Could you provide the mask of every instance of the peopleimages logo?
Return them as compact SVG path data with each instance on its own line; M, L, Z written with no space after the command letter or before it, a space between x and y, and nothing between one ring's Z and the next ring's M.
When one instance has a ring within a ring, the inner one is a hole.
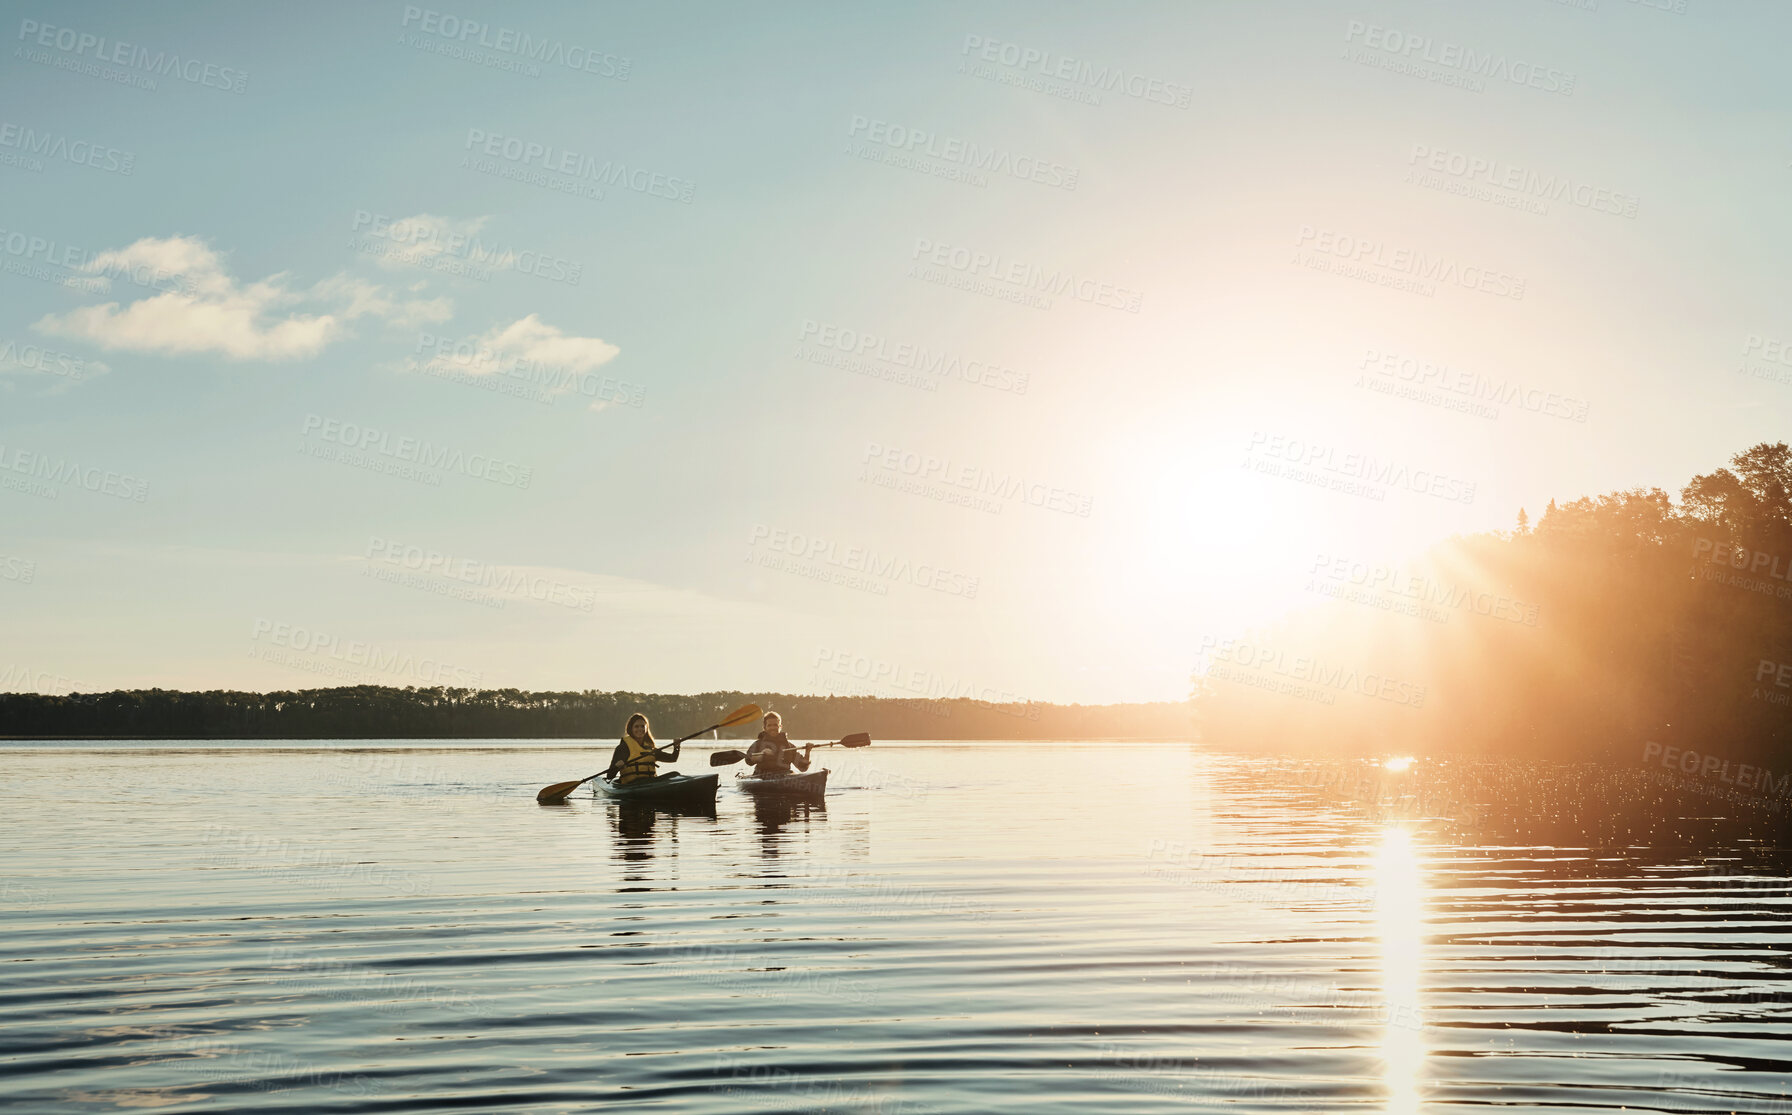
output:
M1417 172L1426 171L1541 201L1566 201L1581 208L1635 219L1640 202L1637 197L1575 180L1565 175L1548 174L1495 159L1414 143L1409 154L1409 180L1427 185L1416 177Z
M1008 69L1017 75L1064 82L1073 87L1081 87L1091 93L1117 92L1141 101L1188 109L1192 99L1192 86L1149 77L1141 73L1128 71L1119 66L1099 65L1043 49L967 33L961 50L961 55ZM1099 96L1069 98L1100 104ZM980 77L985 75L968 70L961 63L961 70ZM1053 91L1049 86L1041 91Z
M840 574L862 574L861 581L866 577L906 584L968 599L976 598L981 579L925 562L915 562L908 558L881 554L863 546L847 546L823 537L804 534L757 523L750 531L749 548L764 546L773 556L782 555L804 562L814 563ZM834 577L816 577L843 583L847 581ZM888 590L879 583L877 594L882 595Z
M918 238L910 258L918 264L939 268L966 278L979 278L1006 285L1021 293L1056 296L1066 295L1077 301L1137 313L1141 310L1142 292L1089 276L1058 268L1049 268L1027 261L1003 257L998 254Z
M922 344L896 340L881 334L805 319L800 326L796 357L806 358L805 345L830 350L848 356L873 360L940 379L952 379L1014 394L1026 394L1031 375L1002 365L928 348Z
M1347 22L1345 42L1366 47L1388 58L1434 66L1470 77L1496 80L1567 96L1575 91L1576 75L1522 59L1512 59L1501 53L1478 51L1460 44L1355 20Z
M30 155L130 176L134 169L136 154L86 140L71 140L66 136L55 133L39 132L32 128L11 122L0 122L0 147L10 148Z
M388 216L357 209L351 223L351 231L386 241L399 249L389 258L423 268L447 270L438 260L450 260L495 270L510 270L576 286L581 282L583 264L536 250L486 243L477 233L445 228L423 219L409 218L394 219Z
M1656 741L1646 741L1643 754L1645 765L1658 757L1663 768L1706 779L1715 778L1718 782L1784 797L1792 796L1792 773L1783 775L1776 781L1770 769L1746 763L1733 763L1727 758L1677 746L1666 746Z
M15 230L0 228L0 253L27 264L38 263L75 273L64 275L37 268L13 266L12 260L0 260L5 269L25 273L72 288L94 293L106 292L111 277L152 289L179 292L190 296L198 293L197 282L189 275L174 273L142 263L125 264L111 258L104 264L95 263L100 257L118 253L98 253L74 244Z
M30 692L64 694L80 691L93 691L95 687L57 674L13 664L0 669L0 692Z
M559 397L575 393L599 403L640 407L644 404L645 386L526 358L485 344L478 338L450 338L422 332L409 365L422 374L548 405Z
M1498 270L1464 264L1453 258L1389 245L1377 239L1356 236L1302 224L1297 235L1296 247L1341 260L1358 267L1373 268L1385 275L1403 277L1414 282L1453 285L1515 300L1523 300L1527 280Z
M1246 680L1219 668L1217 664L1226 664L1258 674L1271 673L1296 682L1303 682L1342 692L1351 692L1403 706L1423 707L1428 687L1396 678L1329 663L1309 655L1290 656L1284 650L1243 640L1221 639L1212 635L1203 635L1197 653L1216 659L1216 666L1210 669L1210 676L1242 682Z
M1579 422L1587 421L1590 404L1585 400L1535 388L1509 379L1494 379L1480 374L1422 360L1391 351L1368 348L1358 367L1386 380L1397 380L1421 388L1434 388L1448 392L1472 403L1486 403L1498 406L1516 405L1527 412Z
M943 485L969 493L1022 503L1039 509L1059 512L1087 518L1092 512L1092 497L1074 491L1037 482L1031 478L933 455L867 442L861 459L868 472L872 469Z
M427 657L420 657L404 651L390 650L364 640L342 638L334 634L293 624L257 617L252 628L252 642L267 647L252 647L250 656L310 671L350 677L349 667L412 678L426 685L478 686L482 681L482 673ZM318 665L327 665L336 669L312 669L307 660ZM302 655L308 658L293 658L288 655Z
M60 27L22 18L17 39L29 46L52 49L64 55L117 66L161 77L175 77L192 84L240 94L245 92L248 75L245 71L219 66L165 51L151 53L147 48L65 27ZM63 64L69 59L56 60L40 51L22 50L18 54L30 61L66 68L79 68ZM153 89L155 83L149 82L146 87Z
M416 466L406 471L456 472L469 477L502 485L527 489L532 482L533 468L485 454L465 452L461 449L350 422L308 414L303 421L302 436L334 445L369 462L381 457L399 466Z
M848 137L913 156L931 159L994 175L1004 175L1070 191L1076 189L1081 170L1028 155L1015 153L1005 148L981 144L953 136L942 136L930 131L856 114L850 120Z
M1775 688L1792 691L1792 663L1783 663L1770 659L1760 659L1757 665L1754 679L1757 684L1751 693L1751 698L1761 700L1777 705L1792 705L1792 693L1775 693L1765 689L1759 684L1770 677Z
M547 181L529 175L556 174L576 183L585 182L604 187L617 187L690 205L694 195L694 182L685 179L626 165L613 159L604 160L551 144L469 128L464 144L464 150L513 164L525 180L538 185L552 185Z
M9 338L0 342L0 373L20 369L64 377L77 382L90 373L104 372L105 364L72 354L48 349L29 341L21 343Z
M526 33L415 6L405 6L400 27L412 28L465 46L469 45L533 62L554 65L624 81L629 80L632 59L578 45L569 45L558 39L537 38Z
M1754 356L1792 367L1792 346L1783 340L1751 334L1745 341L1744 357Z
M1385 564L1375 564L1334 555L1317 554L1309 570L1310 575L1340 584L1347 583L1371 593L1381 593L1415 602L1422 606L1438 606L1453 611L1466 610L1487 618L1498 619L1533 627L1538 625L1539 606L1486 590L1474 590L1428 577L1414 575Z
M1792 563L1783 563L1784 559L1779 555L1731 542L1717 542L1708 538L1701 537L1695 540L1693 555L1696 559L1703 557L1709 563L1729 566L1730 568L1779 580L1792 580Z
M55 484L73 487L127 501L141 503L147 501L148 481L130 475L83 464L78 462L0 443L0 486L54 499L60 490L49 486Z
M0 580L7 580L22 583L32 583L38 565L34 561L8 555L0 554Z
M1251 436L1248 452L1259 453L1271 463L1279 461L1376 485L1402 489L1451 502L1474 503L1477 483L1393 460L1353 451L1342 452L1329 445L1256 430ZM1247 459L1246 468L1253 464Z
M572 585L522 568L498 565L485 561L461 557L376 536L370 539L364 556L371 569L376 562L391 569L461 583L511 597L555 605L589 613L595 611L596 591L588 587Z
M1743 360L1737 371L1741 374L1786 385L1792 385L1792 345L1780 339L1752 334L1747 337L1743 346Z
M1744 360L1751 358L1760 359L1792 368L1792 345L1783 340L1751 333L1746 339L1743 349Z
M887 695L890 690L940 701L967 699L981 707L1022 718L1037 720L1040 714L1038 705L1008 690L978 685L962 680L949 681L937 671L919 670L850 652L823 648L817 651L813 665L819 671L823 670L864 683L878 691L866 695Z

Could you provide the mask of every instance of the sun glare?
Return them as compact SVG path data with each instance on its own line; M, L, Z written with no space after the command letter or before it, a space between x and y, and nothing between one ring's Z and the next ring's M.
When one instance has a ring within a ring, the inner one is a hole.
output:
M1126 575L1113 580L1113 587L1129 606L1153 609L1180 598L1194 597L1211 616L1217 603L1240 624L1312 604L1314 597L1302 591L1302 576L1319 544L1294 492L1263 494L1246 476L1172 454L1142 452L1128 481L1137 495L1116 510L1119 523L1116 551L1124 556Z
M1387 1113L1394 1115L1417 1112L1421 1105L1421 1079L1425 1056L1420 984L1423 967L1424 919L1423 880L1418 857L1411 834L1402 827L1387 827L1373 862L1384 1004L1382 1054Z

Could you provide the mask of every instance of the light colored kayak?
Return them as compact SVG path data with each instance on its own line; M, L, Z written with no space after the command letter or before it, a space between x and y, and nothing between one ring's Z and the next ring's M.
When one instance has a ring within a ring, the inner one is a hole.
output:
M760 778L744 772L737 777L737 785L744 791L757 794L797 794L817 797L825 793L827 776L829 772L825 767L814 770L775 777Z
M616 800L672 807L713 806L719 783L719 776L715 774L692 776L673 773L639 781L622 786L603 779L596 780L595 785L599 793Z

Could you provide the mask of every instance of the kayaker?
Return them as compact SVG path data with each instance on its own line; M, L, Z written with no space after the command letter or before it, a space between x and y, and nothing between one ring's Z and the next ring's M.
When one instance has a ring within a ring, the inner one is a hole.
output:
M777 777L790 775L793 764L799 771L807 771L810 766L810 755L813 743L798 749L790 744L787 734L783 731L781 717L776 711L765 714L762 730L747 751L746 761L754 764L754 777Z
M668 748L659 748L651 735L649 723L645 715L636 712L627 721L624 736L614 751L610 765L618 770L615 782L620 786L657 776L656 763L660 761L676 762L682 745L676 741Z

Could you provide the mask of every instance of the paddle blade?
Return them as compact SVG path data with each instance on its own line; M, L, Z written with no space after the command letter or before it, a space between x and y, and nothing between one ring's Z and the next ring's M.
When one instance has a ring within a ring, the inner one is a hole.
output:
M745 758L745 753L738 750L726 750L716 752L710 755L709 762L711 766L719 766L728 765L739 762Z
M739 708L718 723L717 727L728 727L759 718L763 712L757 704L748 704Z
M537 799L538 803L553 804L561 802L574 790L583 784L584 780L576 780L549 785L538 792Z
M839 742L841 746L852 748L869 746L873 741L868 733L862 732L846 736Z

